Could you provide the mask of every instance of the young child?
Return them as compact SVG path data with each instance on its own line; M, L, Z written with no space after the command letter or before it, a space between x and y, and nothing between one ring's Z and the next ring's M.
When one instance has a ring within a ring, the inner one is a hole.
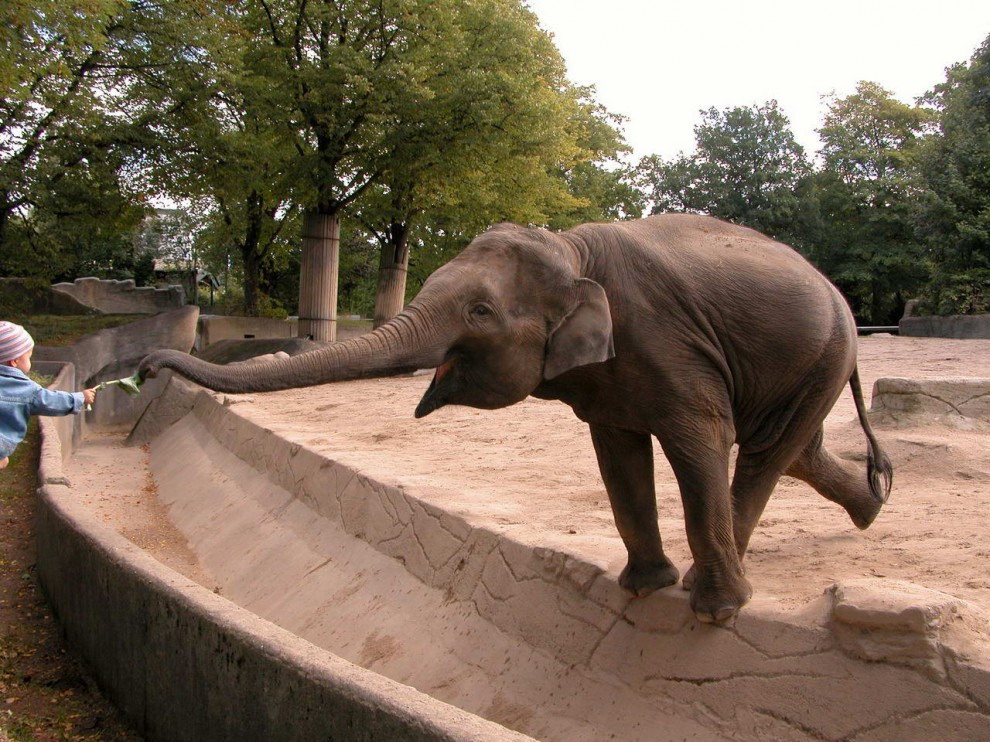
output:
M33 415L61 416L80 412L85 404L92 404L97 392L93 389L73 393L47 390L28 378L27 374L31 367L34 342L30 335L22 326L6 321L0 321L0 469L8 465L10 455L26 434L29 417Z

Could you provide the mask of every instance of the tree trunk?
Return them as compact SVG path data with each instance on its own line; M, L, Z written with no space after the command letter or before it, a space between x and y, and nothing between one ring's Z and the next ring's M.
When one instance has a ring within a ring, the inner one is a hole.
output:
M401 224L392 224L388 234L388 244L382 246L376 297L373 327L377 328L399 314L404 306L409 257L408 244L409 225Z
M873 281L871 285L871 312L870 323L874 325L883 324L883 319L881 316L883 296L882 291L882 287L878 281Z
M299 317L298 336L320 341L334 341L336 337L336 323L340 234L338 213L322 213L316 209L304 212L302 230L302 253L300 275Z
M261 238L264 217L261 198L256 192L247 197L246 208L246 227L243 241L241 245L241 253L244 271L243 287L244 293L243 306L246 316L259 316L259 299L262 255L261 250Z
M259 316L260 266L261 260L256 248L249 248L246 244L242 249L242 256L244 272L243 285L244 295L243 306L246 316Z

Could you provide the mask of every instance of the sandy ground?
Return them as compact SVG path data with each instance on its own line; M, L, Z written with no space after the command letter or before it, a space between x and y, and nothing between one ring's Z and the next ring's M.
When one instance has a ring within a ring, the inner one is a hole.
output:
M123 433L90 431L83 445L78 448L67 468L73 490L91 510L97 519L178 572L211 589L215 587L213 580L200 566L183 535L175 528L165 508L157 499L157 487L150 472L148 447L125 446Z
M493 412L448 407L418 422L411 413L430 380L427 376L353 382L239 398L237 412L327 456L342 456L368 473L408 485L414 492L526 542L564 547L619 574L626 554L616 533L586 428L563 404L532 399L508 409ZM888 504L870 530L859 532L840 509L797 480L785 479L778 486L752 539L746 567L758 599L789 611L815 599L833 582L860 577L881 576L907 580L963 598L990 611L990 441L986 424L967 431L936 422L875 426L895 469L894 491ZM155 483L148 475L146 451L123 447L120 435L95 435L77 454L68 472L99 516L129 539L208 587L213 586L155 498ZM951 340L871 336L860 340L860 371L867 398L877 377L990 376L990 340ZM661 530L667 552L684 573L690 564L678 492L671 472L657 446L657 485ZM847 390L826 421L826 445L840 456L861 461L867 449Z

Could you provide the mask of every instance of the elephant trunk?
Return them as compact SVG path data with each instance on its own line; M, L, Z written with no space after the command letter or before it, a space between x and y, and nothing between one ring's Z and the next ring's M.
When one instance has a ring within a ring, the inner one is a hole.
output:
M425 320L421 309L411 304L405 311L373 332L286 359L276 359L269 362L225 365L213 364L181 352L169 350L156 351L142 360L139 369L142 378L155 375L161 369L168 368L196 383L215 391L230 393L268 392L360 378L388 376L441 365L453 340L448 334L438 331L433 324Z

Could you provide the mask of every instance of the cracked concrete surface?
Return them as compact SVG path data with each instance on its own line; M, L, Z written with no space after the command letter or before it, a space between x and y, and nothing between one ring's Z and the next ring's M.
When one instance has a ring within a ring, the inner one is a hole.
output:
M920 585L902 577L920 574L896 532L925 505L910 498L934 456L969 476L961 481L986 491L986 469L959 451L970 432L917 429L878 431L904 475L892 501L890 523L860 534L801 485L785 482L779 499L804 503L796 516L786 507L769 507L748 562L757 594L732 626L699 625L688 610L686 593L675 587L633 600L615 582L624 557L599 483L571 463L541 472L538 481L521 474L538 457L562 460L575 432L564 407L529 401L510 410L481 414L465 410L440 421L419 440L388 414L408 416L425 380L395 379L230 399L186 389L186 415L152 439L151 464L161 502L222 595L333 653L525 734L547 740L650 739L981 739L990 736L990 664L985 587L958 585L958 572ZM683 572L686 566L669 501L677 494L658 472L664 537ZM848 408L826 426L850 457L860 450ZM896 355L917 347L893 338L863 342ZM912 531L920 549L938 548L938 527L926 541ZM865 563L848 558L855 540L870 557ZM980 363L990 354L988 343L976 347ZM879 375L867 362L863 379ZM491 444L507 460L492 461Z
M919 418L929 420L933 419L967 429L986 429L990 423L990 382L984 377L950 377L923 379L885 377L877 380L873 395L873 409L883 422L908 423Z

